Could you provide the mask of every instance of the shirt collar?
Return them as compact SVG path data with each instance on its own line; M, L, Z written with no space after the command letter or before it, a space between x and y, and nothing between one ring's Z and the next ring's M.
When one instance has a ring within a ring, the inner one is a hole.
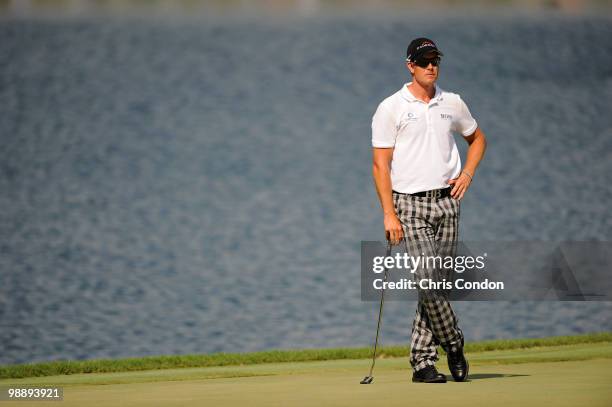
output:
M410 102L411 102L421 101L415 97L408 89L408 85L409 85L413 82L409 82L405 84L404 84L401 90L401 94L403 98ZM441 90L439 86L435 85L435 93L433 99L432 97L432 101L440 101L443 99L442 95L443 91Z

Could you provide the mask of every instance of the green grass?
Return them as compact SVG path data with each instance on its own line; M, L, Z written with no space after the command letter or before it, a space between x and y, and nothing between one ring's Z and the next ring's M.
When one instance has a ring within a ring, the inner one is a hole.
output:
M124 372L64 375L0 380L0 385L18 387L62 386L64 390L63 407L79 407L83 406L178 407L290 406L294 407L323 406L343 407L398 406L429 404L463 407L493 404L502 407L553 405L557 407L590 406L610 407L612 402L612 342L595 342L475 352L466 353L470 364L469 381L462 383L450 382L444 385L428 385L411 383L412 370L407 356L399 357L385 357L377 361L373 385L365 386L358 384L370 368L370 359L356 359L271 363L233 366L200 367ZM38 401L1 402L7 406L25 407L40 405ZM449 375L445 357L441 356L437 366L440 372Z
M230 366L255 365L260 364L362 359L371 357L371 348L337 348L329 349L281 350L247 353L224 353L197 355L175 355L119 359L102 359L78 361L69 361L61 360L41 363L0 366L0 379L7 379L92 373L130 372L166 369L221 367ZM535 348L607 342L612 342L612 332L583 335L528 339L494 340L466 344L465 353L473 353ZM408 346L385 346L378 355L383 358L407 357L409 351Z
M270 363L245 365L160 369L141 371L117 372L62 375L38 377L0 379L0 384L56 385L63 386L110 385L160 382L193 381L215 379L232 379L262 377L278 378L286 376L345 373L357 377L365 375L371 363L370 359L343 359L338 360ZM598 342L567 345L466 353L471 366L506 366L510 365L567 362L577 363L581 361L612 360L612 342ZM376 372L399 370L407 374L411 369L407 355L402 357L384 357L376 362ZM443 355L437 365L444 370L447 363Z

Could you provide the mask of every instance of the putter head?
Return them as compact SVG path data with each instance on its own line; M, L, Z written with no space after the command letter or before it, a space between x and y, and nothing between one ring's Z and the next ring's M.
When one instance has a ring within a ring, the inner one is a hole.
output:
M371 384L373 380L373 377L371 376L367 376L359 383L362 384Z

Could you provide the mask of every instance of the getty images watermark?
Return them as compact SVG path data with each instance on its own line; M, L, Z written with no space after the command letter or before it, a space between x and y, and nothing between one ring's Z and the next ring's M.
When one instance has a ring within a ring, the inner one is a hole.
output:
M456 242L451 244L424 242L403 242L390 248L383 242L363 241L361 247L361 296L363 301L377 301L380 297L380 293L384 288L386 298L393 300L413 300L441 296L453 300L477 301L482 300L590 301L612 301L612 281L609 277L612 266L612 242L543 242L539 241L503 242Z
M480 256L426 256L424 252L418 256L411 256L407 252L394 254L396 256L375 256L372 261L372 270L376 275L393 270L405 270L412 274L416 274L420 269L431 270L451 270L459 274L475 270L484 270L487 252ZM504 289L504 281L490 281L486 279L482 281L467 281L463 278L448 280L443 277L441 279L427 278L414 279L402 278L398 281L387 281L383 278L377 278L373 280L373 288L378 289L410 289L433 290L468 289Z

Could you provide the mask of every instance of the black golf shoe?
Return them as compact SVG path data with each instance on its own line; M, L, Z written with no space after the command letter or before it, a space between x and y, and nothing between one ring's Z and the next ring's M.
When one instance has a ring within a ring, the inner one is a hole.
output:
M424 368L413 373L412 382L433 383L446 383L446 378L444 374L438 373L435 367L429 365Z
M461 382L465 380L468 375L469 365L463 354L463 347L454 352L448 352L447 355L448 366L450 370L451 374L453 378L456 382Z

